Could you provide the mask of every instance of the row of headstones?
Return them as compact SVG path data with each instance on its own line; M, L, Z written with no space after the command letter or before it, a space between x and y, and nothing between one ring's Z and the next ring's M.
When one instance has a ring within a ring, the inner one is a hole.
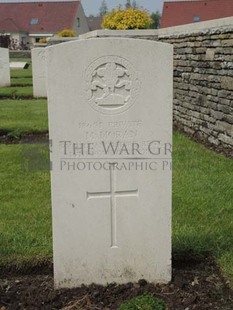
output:
M42 48L32 49L32 59L33 89L33 93L34 97L47 97L46 82L45 69L46 65L45 62L45 49ZM5 48L0 48L0 87L6 87L11 86L10 69L23 69L27 67L27 62L10 62L9 53L9 49Z
M172 129L172 49L170 45L146 40L111 38L79 40L32 51L32 60L34 69L43 70L36 77L48 86L44 89L48 98L49 122L49 131L52 147L51 157L52 165L52 190L54 269L56 287L73 287L94 282L99 284L135 282L142 278L151 282L168 282L171 278L171 151Z

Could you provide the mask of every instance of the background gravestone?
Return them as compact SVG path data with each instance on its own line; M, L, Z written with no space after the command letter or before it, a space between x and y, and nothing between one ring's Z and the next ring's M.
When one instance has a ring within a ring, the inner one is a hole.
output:
M46 69L45 52L45 48L35 48L31 50L32 56L32 64L33 84L33 96L36 97L47 97L46 80Z
M104 284L112 282L120 283L133 282L143 278L152 282L168 282L171 278L171 151L172 129L172 47L166 44L142 40L109 38L82 40L66 43L46 48L46 55L48 70L48 87L50 138L53 146L52 158L53 164L52 179L54 261L55 283L56 287L70 287L93 283Z
M10 86L10 73L9 56L9 50L6 48L0 48L0 87Z
M10 62L10 69L17 69L21 70L23 69L27 69L29 65L27 62L22 62L16 61L18 62Z

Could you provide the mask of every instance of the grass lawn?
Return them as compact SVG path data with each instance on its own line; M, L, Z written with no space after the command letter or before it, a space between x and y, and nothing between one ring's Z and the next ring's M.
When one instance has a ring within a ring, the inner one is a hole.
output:
M32 97L33 95L32 80L32 70L31 59L10 59L10 62L17 61L29 62L29 67L26 69L11 69L11 87L4 87L0 88L0 99L3 98L13 98L11 99L25 98Z
M189 258L214 256L233 285L233 160L208 150L201 145L191 141L183 135L175 132L173 147L173 256ZM49 173L48 169L36 171L22 169L28 156L36 153L39 149L45 153L45 159L48 163L48 145L6 145L0 144L0 241L0 266L12 264L18 266L22 266L26 263L33 265L52 257L51 218L50 185ZM6 132L13 136L17 137L24 133L41 132L48 132L47 104L45 99L39 99L21 100L32 95L31 76L31 66L25 70L11 70L12 87L0 88L0 132ZM2 99L6 97L12 98L10 100Z
M13 99L30 98L33 96L33 90L32 86L16 87L12 86L10 87L4 87L0 88L0 99L9 98Z
M173 185L173 252L175 257L199 257L214 256L220 264L225 273L233 283L233 205L232 201L233 185L233 160L207 150L202 146L175 132L174 136ZM21 167L25 146L21 145L0 145L0 164L1 182L0 229L1 240L0 247L0 261L2 265L11 262L18 265L28 262L33 263L38 259L47 259L52 256L50 194L49 171L22 171ZM27 145L29 149L35 146Z
M31 62L31 58L10 58L10 62L27 62L31 64L32 60Z
M32 70L30 65L29 68L25 69L11 69L10 73L11 77L11 78L15 79L26 78L31 78L32 76Z
M192 141L180 134L175 133L174 138L173 161L173 252L175 256L181 256L189 258L195 256L203 257L206 256L213 256L217 259L225 273L230 277L233 285L233 172L233 160L208 150L203 146Z
M2 130L7 132L13 136L20 136L21 134L35 132L47 132L48 130L47 100L41 99L33 99L31 100L0 100L0 131Z
M33 265L52 256L51 227L51 213L50 190L50 180L48 171L28 171L23 169L25 166L24 160L27 149L24 145L0 145L0 202L0 234L1 238L0 247L0 266L10 264L22 267L26 263Z
M24 86L22 87L32 86L32 78L30 77L24 77L22 78L11 78L11 86L15 87L18 86L20 87Z

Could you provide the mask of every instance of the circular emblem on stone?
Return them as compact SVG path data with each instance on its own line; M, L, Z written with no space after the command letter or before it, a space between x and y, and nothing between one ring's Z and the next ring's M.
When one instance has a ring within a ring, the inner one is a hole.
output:
M88 101L92 108L101 113L106 114L116 114L121 113L129 109L134 103L136 98L137 98L140 87L140 83L136 72L130 62L123 58L118 56L106 56L97 59L87 68L85 77L86 83L86 92Z

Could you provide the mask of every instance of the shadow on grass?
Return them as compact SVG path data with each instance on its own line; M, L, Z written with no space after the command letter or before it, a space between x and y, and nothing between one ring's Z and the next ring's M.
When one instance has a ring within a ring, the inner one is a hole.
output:
M52 257L46 257L48 258L38 256L32 257L34 258L30 257L27 258L23 256L20 258L17 254L17 257L11 257L11 260L7 257L1 257L0 264L0 272L1 276L6 275L27 275L31 274L40 275L48 274L52 275L53 273L53 266Z

